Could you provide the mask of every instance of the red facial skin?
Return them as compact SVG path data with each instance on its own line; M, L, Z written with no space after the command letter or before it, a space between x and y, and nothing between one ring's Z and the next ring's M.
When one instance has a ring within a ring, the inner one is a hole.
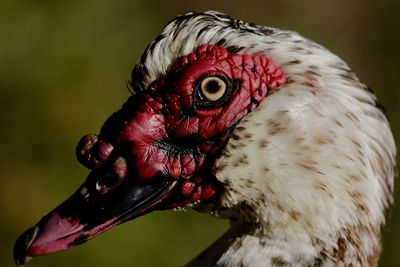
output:
M129 154L141 156L134 156L135 173L139 179L151 179L161 173L174 180L183 179L180 189L183 199L180 203L171 204L170 207L210 198L216 193L217 188L213 182L214 177L203 177L212 174L203 172L205 161L215 158L228 139L230 132L243 116L255 108L265 97L268 91L286 82L285 76L279 68L273 64L271 60L265 57L244 55L230 53L224 48L211 45L201 45L194 52L179 58L171 68L167 75L154 82L149 86L148 91L142 92L140 97L141 101L137 104L135 96L125 104L122 109L112 116L103 126L99 139L104 141L99 149L97 158L106 159L104 155L111 154L109 147L117 147L123 144L130 146ZM231 82L231 86L236 86L224 103L216 107L207 107L197 106L196 91L198 81L202 78L211 75L216 75L224 77ZM132 113L133 117L128 116Z
M66 249L71 246L80 244L118 224L142 215L152 210L179 207L196 202L210 199L222 188L211 170L215 159L219 157L235 126L247 113L252 111L266 96L268 91L286 82L285 74L266 57L243 55L231 53L224 48L210 45L201 45L194 52L179 58L166 75L153 82L146 90L142 90L130 97L120 110L113 114L104 124L99 135L88 135L82 138L77 147L78 160L85 166L92 170L84 184L68 199L18 238L14 250L14 257L17 264L24 264L26 255L36 256ZM212 102L201 97L198 90L201 80L210 76L217 76L226 81L227 93L219 100Z

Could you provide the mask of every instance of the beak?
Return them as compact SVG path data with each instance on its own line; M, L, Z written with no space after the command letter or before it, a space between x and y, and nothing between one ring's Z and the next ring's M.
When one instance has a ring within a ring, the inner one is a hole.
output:
M100 194L91 190L91 183L95 180L92 176L98 175L94 169L84 184L69 198L63 203L44 217L35 225L22 234L17 240L14 247L14 260L17 265L23 265L32 257L51 253L68 249L69 247L81 244L117 225L145 214L153 210L163 208L162 202L169 197L177 182L173 180L163 177L152 181L141 182L136 179L125 179L114 191L104 194Z
M175 140L168 137L166 125L173 128L175 124L169 125L165 119L168 114L164 114L163 107L159 99L150 94L131 96L119 111L110 116L102 127L99 136L93 135L84 136L78 144L77 151L78 160L91 171L83 185L63 203L52 211L18 238L14 247L14 259L17 265L23 265L30 257L42 255L64 250L83 243L117 225L145 214L154 210L168 209L207 199L214 195L217 189L212 175L200 172L207 154L201 151L196 142L190 143L190 149L184 149L179 140L191 140L192 130L188 131L188 137L180 137Z

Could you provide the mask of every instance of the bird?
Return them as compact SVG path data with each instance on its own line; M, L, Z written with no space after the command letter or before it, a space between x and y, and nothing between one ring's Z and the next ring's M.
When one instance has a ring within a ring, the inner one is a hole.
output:
M185 13L171 20L157 37L150 43L133 69L128 85L132 93L122 107L106 120L99 134L87 134L78 142L76 153L78 161L90 170L87 179L69 198L21 235L14 244L14 259L17 265L23 265L32 257L60 251L83 243L115 226L157 210L177 210L189 208L230 221L230 229L185 266L257 267L262 266L377 266L381 250L381 228L385 223L385 215L393 203L394 179L396 175L396 147L384 109L372 90L358 79L354 71L340 58L322 46L294 32L245 22L216 11Z

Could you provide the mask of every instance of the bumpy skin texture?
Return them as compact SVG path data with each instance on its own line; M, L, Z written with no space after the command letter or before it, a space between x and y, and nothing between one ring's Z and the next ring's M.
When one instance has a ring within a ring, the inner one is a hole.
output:
M212 198L217 192L222 190L222 186L212 173L212 167L236 125L245 115L253 110L266 96L268 91L286 82L285 75L268 58L264 57L235 54L222 47L210 45L199 45L193 52L179 58L167 74L161 77L148 86L147 90L140 90L129 98L122 108L111 116L104 124L99 135L85 135L78 144L77 151L78 160L85 166L92 170L84 184L67 200L19 238L15 246L14 254L17 263L23 263L25 255L35 256L66 249L70 246L81 244L113 226L142 215L152 210L180 207ZM201 82L208 77L217 77L225 86L225 93L215 101L207 98L200 92ZM56 225L63 225L62 230Z
M152 210L179 207L196 201L194 209L231 219L231 229L188 266L250 266L254 267L279 266L350 266L355 267L376 266L380 252L380 227L385 223L384 212L393 202L396 147L387 121L373 92L359 80L346 63L323 47L292 32L244 22L218 12L210 11L202 13L190 12L177 17L168 23L157 38L150 43L132 72L131 88L137 92L105 124L99 135L86 135L77 146L78 160L93 171L76 193L18 239L13 253L18 264L24 264L26 255L39 255L61 250L81 243L118 224L142 215ZM211 77L216 77L227 85L228 91L220 98L205 98L198 86Z
M210 198L217 190L216 180L211 177L210 166L211 162L226 142L233 128L243 116L255 108L266 95L268 91L285 82L285 76L271 61L264 57L234 54L221 47L209 45L201 45L193 52L178 59L168 74L151 84L149 90L140 92L129 99L120 110L108 119L102 129L99 138L99 146L93 156L101 163L111 154L110 147L124 150L129 157L133 157L133 163L135 167L135 175L137 179L152 179L160 175L175 180L181 179L181 192L183 196L183 203L171 203L172 206L182 205L196 201ZM199 91L199 80L212 75L217 75L225 78L228 85L227 91L222 100L217 103L210 102L201 98Z

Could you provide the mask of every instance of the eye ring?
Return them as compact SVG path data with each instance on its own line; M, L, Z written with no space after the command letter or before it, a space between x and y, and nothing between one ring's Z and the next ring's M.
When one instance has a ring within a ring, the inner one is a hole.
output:
M217 101L223 97L227 89L227 85L225 80L224 80L218 76L209 76L205 78L200 82L200 91L203 97L207 100L212 102Z
M230 80L225 77L221 75L210 75L203 77L197 81L196 90L195 89L194 100L195 106L198 108L213 108L217 107L221 105L228 99L231 94L232 88L232 84Z

